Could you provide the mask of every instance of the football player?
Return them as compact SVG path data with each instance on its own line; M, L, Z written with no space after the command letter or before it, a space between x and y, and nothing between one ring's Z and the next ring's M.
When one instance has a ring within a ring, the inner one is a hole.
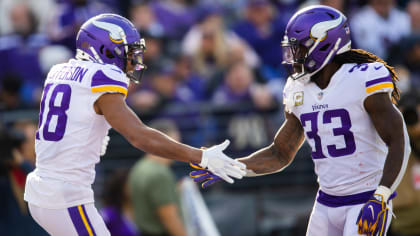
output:
M102 14L90 19L82 25L77 37L77 47L76 58L66 63L53 66L45 81L39 115L39 125L36 135L36 168L27 178L24 199L28 202L32 217L51 235L110 235L102 219L94 206L94 196L91 186L95 177L95 164L99 162L102 143L111 127L120 133L135 147L158 156L188 162L198 162L225 180L232 183L234 178L241 178L245 173L245 165L226 156L222 151L229 145L228 141L205 150L194 148L177 142L160 132L145 126L125 102L129 81L139 82L146 65L142 63L145 43L132 23L119 15L111 14Z
M291 71L283 93L285 108L285 121L277 133L272 144L240 160L247 165L247 176L255 176L279 172L289 165L305 139L312 148L312 157L320 186L310 219L307 231L308 236L363 235L385 235L391 220L392 202L397 187L405 171L410 150L408 135L401 115L395 105L400 96L395 84L397 77L392 67L376 56L363 50L351 48L350 31L346 17L340 12L332 8L324 6L312 6L298 11L288 22L283 42L283 62ZM197 170L190 173L197 182L203 182L203 188L221 179L206 170ZM193 164L197 169L201 166Z

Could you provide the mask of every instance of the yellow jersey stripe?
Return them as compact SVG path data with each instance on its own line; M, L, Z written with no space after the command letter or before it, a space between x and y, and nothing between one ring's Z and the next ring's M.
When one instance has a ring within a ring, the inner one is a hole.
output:
M388 88L393 88L393 83L391 82L387 82L385 83L377 84L377 85L370 87L366 88L366 92L369 93L371 93L380 89L386 88L390 87Z
M89 236L93 236L92 230L89 225L86 219L86 217L84 213L81 205L79 205L77 206L83 222L88 232Z
M124 87L114 86L101 86L99 87L95 87L91 88L91 90L93 93L102 92L112 91L119 92L127 96L127 89L123 88Z

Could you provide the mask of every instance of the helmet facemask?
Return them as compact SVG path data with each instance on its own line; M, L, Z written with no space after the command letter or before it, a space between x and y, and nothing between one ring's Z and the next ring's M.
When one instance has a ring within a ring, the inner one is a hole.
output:
M286 65L287 70L289 71L289 75L292 79L302 81L300 82L306 83L310 81L311 76L315 74L321 70L330 60L337 52L339 48L338 48L341 42L341 38L338 38L333 47L328 55L323 61L322 65L314 71L309 71L306 67L308 63L312 67L311 63L316 63L311 60L307 61L314 49L318 44L321 40L316 40L315 42L311 39L306 40L305 46L300 43L296 38L289 38L285 35L282 43L283 55L283 59L282 64Z
M128 50L122 55L126 55L125 56L121 58L124 60L124 70L126 74L130 80L137 84L141 81L144 71L147 67L143 62L143 56L146 50L146 47L144 39L141 39L140 42L136 42L131 44L125 44L119 47L115 49L120 51L123 46L124 50ZM127 65L129 61L131 65ZM118 56L118 51L117 54Z
M304 75L306 72L304 67L305 61L307 57L307 49L299 44L295 37L290 39L290 41L286 35L284 39L281 44L282 46L283 55L283 59L282 63L286 68L289 73L289 76L296 80L297 79Z

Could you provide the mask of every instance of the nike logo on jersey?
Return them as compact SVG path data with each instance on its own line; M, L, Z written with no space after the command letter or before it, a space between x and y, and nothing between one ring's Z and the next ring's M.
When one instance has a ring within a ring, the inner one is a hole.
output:
M374 219L374 211L373 206L370 205L370 206L367 207L371 210L373 221Z
M375 70L379 70L382 66L382 65L378 66L374 66Z

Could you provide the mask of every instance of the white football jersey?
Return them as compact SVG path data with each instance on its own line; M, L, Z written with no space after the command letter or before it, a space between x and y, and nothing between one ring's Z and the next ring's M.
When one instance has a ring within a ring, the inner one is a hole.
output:
M321 190L328 194L339 196L344 196L376 189L381 179L388 148L378 134L364 106L364 102L367 97L376 93L387 93L391 96L393 85L390 73L382 63L377 62L358 65L354 64L344 64L332 77L329 84L325 89L320 89L313 81L305 84L289 79L285 87L283 95L287 111L293 113L300 121L304 130L306 139L312 149L312 156L315 166L315 170ZM409 153L409 145L408 136L404 126L406 149L404 154L407 161Z
M100 153L102 142L110 127L104 117L95 113L94 106L95 101L104 93L123 93L126 97L129 80L119 68L113 65L71 59L68 63L59 64L52 67L46 78L40 107L39 126L36 135L35 149L36 153L36 169L28 176L25 192L25 200L41 207L52 208L59 208L93 202L93 193L91 186L95 177L95 164L100 161Z

